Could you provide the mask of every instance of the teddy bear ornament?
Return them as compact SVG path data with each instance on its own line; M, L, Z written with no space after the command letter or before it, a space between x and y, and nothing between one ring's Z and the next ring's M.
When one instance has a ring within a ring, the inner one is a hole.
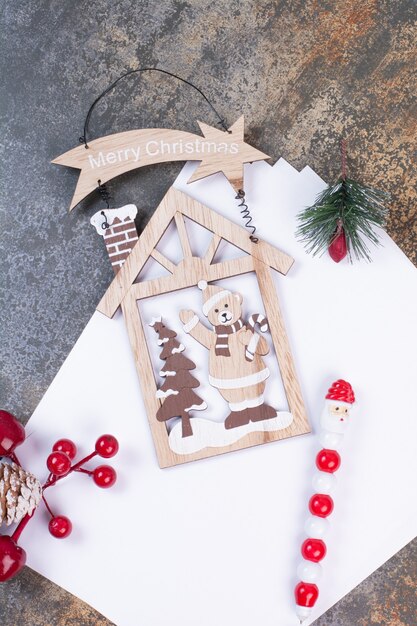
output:
M218 285L208 284L206 280L198 280L198 286L202 294L202 312L208 323L202 321L197 313L188 309L181 310L179 314L184 335L189 335L208 350L208 371L207 382L217 390L224 402L225 414L223 421L217 410L214 420L197 415L208 408L195 371L197 365L185 355L186 347L177 337L177 332L170 328L161 317L155 317L149 324L158 335L158 344L161 348L160 359L166 362L158 374L165 380L156 391L156 397L160 402L155 416L158 421L168 423L170 449L179 454L190 454L203 448L230 446L252 433L283 430L291 424L293 418L289 412L279 410L266 401L265 392L270 371L263 357L269 353L269 343L263 334L269 331L268 321L262 313L255 313L244 319L242 295Z

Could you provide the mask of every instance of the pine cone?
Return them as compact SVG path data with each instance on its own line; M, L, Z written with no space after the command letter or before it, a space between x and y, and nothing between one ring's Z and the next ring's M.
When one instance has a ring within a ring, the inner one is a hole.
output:
M27 514L32 514L42 498L42 488L40 483L35 476L27 472L21 467L14 463L10 464L0 463L0 525L4 522L7 526L13 523L18 523Z

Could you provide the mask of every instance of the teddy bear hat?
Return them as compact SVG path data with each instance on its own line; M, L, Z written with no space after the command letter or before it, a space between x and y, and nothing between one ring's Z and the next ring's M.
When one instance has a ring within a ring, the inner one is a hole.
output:
M231 292L220 287L213 285L208 285L207 281L203 280L198 281L198 287L202 290L203 294L203 314L207 317L210 310L221 300L227 297L232 296Z

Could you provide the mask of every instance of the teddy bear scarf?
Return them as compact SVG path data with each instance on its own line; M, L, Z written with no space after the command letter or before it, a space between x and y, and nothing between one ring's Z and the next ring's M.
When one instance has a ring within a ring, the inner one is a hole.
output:
M230 325L219 325L215 326L216 337L215 352L216 356L224 356L228 357L231 356L229 348L229 335L237 332L246 326L240 317L236 322Z

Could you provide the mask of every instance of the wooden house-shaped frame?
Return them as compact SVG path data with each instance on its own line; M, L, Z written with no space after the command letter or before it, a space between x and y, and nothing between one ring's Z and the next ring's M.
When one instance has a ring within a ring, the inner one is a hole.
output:
M98 305L97 310L111 318L118 308L122 308L139 377L145 405L160 467L166 467L301 434L309 433L310 429L283 320L272 274L273 269L285 276L294 262L292 258L264 241L252 242L246 229L237 225L183 193L171 187L151 218L133 249ZM195 286L201 278L209 282L249 273L255 273L266 314L288 404L293 420L289 427L280 431L250 432L237 442L221 448L205 448L192 454L182 455L174 453L169 446L167 426L155 418L162 401L156 397L157 387L137 301L147 298ZM193 256L184 221L184 216L212 232L212 238L207 250L202 257ZM172 221L174 219L183 253L183 259L176 265L155 248ZM169 275L154 279L135 282L150 256L168 271ZM242 258L212 262L222 239L246 252Z

